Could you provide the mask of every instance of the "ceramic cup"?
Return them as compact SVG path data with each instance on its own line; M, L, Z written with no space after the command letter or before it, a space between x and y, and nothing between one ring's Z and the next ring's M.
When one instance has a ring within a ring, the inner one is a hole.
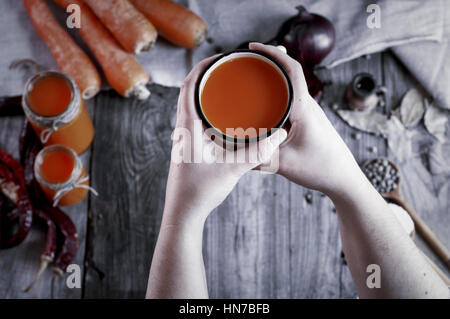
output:
M221 55L209 64L202 73L199 78L196 85L195 100L198 113L207 129L211 128L214 133L216 142L224 142L228 144L231 143L235 145L244 145L247 143L255 142L263 139L274 133L276 129L281 128L287 121L292 107L293 93L293 89L291 81L287 73L281 64L272 57L265 53L260 51L245 49L241 49L230 52ZM204 112L201 103L201 97L205 86L211 74L222 64L233 59L241 58L243 57L250 57L259 59L269 64L280 73L284 81L286 88L288 97L286 111L275 126L270 130L262 134L255 137L238 138L234 136L227 135L218 129L209 121Z

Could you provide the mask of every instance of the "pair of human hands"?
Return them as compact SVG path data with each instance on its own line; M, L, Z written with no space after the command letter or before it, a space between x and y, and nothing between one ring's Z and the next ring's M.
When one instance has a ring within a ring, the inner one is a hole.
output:
M353 156L316 101L309 95L307 85L301 65L276 47L257 43L250 43L249 48L267 53L274 58L284 67L290 78L294 89L292 109L289 118L291 125L288 133L282 128L267 138L243 148L231 151L223 148L210 140L203 130L196 127L201 121L195 107L195 85L200 74L215 57L203 60L193 69L182 84L179 96L176 127L173 136L172 157L167 184L164 222L170 224L188 223L192 221L204 222L209 213L225 199L243 175L250 170L270 161L274 155L278 157L278 173L296 183L331 195L351 189L351 183L348 177L353 175L358 166ZM229 152L236 158L240 158L242 152L257 154L256 160L227 163L222 162L223 151ZM191 158L201 158L204 160L189 163L180 160L180 154L188 152Z

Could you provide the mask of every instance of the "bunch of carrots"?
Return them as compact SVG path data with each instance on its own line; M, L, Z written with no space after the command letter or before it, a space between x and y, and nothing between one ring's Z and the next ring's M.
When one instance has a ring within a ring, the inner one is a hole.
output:
M60 7L65 9L72 4L78 5L81 10L81 24L79 30L81 36L99 63L109 84L121 95L125 97L136 97L140 99L146 99L150 94L145 85L151 81L149 75L132 54L139 54L152 48L159 34L176 45L191 49L198 47L206 38L207 26L201 18L186 8L169 0L52 0ZM24 5L37 32L46 43L50 50L60 70L71 76L77 84L84 99L92 98L99 92L101 83L100 76L96 68L89 58L55 19L45 0L23 0Z

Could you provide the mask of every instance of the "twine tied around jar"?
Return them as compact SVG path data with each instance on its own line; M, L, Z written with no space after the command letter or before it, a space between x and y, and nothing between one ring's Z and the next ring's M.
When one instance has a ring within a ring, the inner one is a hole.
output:
M61 120L57 120L52 123L52 126L45 129L41 131L40 137L41 143L46 144L48 141L51 135L59 129L59 127L70 123L70 121L66 122L65 122Z
M57 191L54 196L53 201L53 206L56 207L63 196L74 189L79 188L87 189L87 190L92 192L95 196L98 196L98 192L92 187L83 183L88 181L90 176L86 175L85 176L81 176L76 179L72 182Z

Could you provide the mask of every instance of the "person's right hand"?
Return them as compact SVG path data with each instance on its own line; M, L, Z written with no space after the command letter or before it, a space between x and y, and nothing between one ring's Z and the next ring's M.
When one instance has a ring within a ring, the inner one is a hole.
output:
M293 104L289 119L292 125L287 138L280 147L279 169L278 173L298 184L330 194L330 192L340 192L353 187L353 181L361 176L359 167L350 151L315 100L309 95L307 86L301 65L276 47L252 42L249 46L250 49L262 51L272 56L284 67L292 82L294 90Z
M360 169L353 156L320 107L309 94L303 72L299 63L292 59L275 47L251 43L250 49L263 51L272 56L283 65L290 77L294 88L293 107L289 118L292 126L285 141L279 147L279 173L298 184L321 191L330 197L336 207L344 252L353 279L360 298L448 298L449 292L446 285L411 239L404 231L384 199L369 182ZM379 289L371 289L367 284L367 267L374 264L382 269L383 283Z

